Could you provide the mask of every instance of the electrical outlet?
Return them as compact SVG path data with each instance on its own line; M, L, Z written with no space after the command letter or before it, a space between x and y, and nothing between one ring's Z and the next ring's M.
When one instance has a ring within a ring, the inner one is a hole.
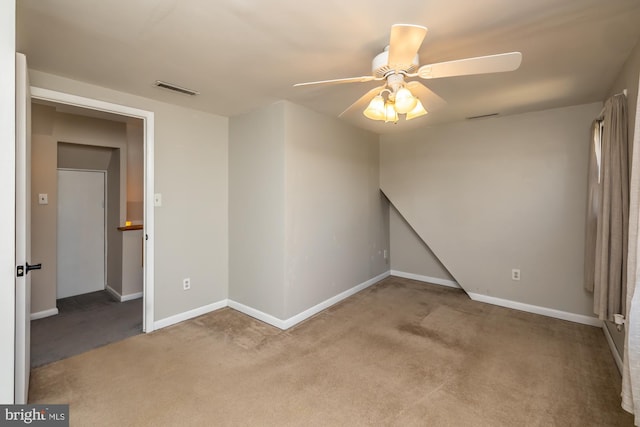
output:
M388 258L388 253L387 249L384 249L383 254L384 259L387 260Z
M161 207L162 205L162 194L160 193L155 193L154 196L154 206L157 207Z
M190 290L191 287L190 278L187 278L183 279L183 290Z
M38 195L38 203L41 205L47 205L48 203L48 194L44 193L44 194L42 193Z
M520 269L512 269L512 274L511 276L512 280L516 281L520 281L521 275Z

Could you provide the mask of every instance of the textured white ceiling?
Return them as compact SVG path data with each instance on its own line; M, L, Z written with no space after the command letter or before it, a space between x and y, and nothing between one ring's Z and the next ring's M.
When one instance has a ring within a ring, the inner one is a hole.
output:
M513 51L523 52L523 65L516 72L422 81L448 104L424 117L395 125L373 122L357 114L343 119L355 125L382 134L497 112L503 115L603 100L623 64L640 37L640 0L409 0L405 1L353 0L294 1L290 0L135 0L21 0L17 2L18 50L26 54L31 68L106 87L225 116L233 116L285 99L335 117L374 86L376 82L293 88L293 83L370 74L370 60L388 44L390 26L396 22L424 25L430 29L419 53L421 64ZM159 79L200 91L201 95L193 97L172 93L152 86Z

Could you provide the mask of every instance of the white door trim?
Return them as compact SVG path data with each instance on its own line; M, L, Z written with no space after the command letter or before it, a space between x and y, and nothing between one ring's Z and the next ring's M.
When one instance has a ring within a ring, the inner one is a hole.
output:
M31 277L26 269L27 263L31 262L31 224L30 193L31 181L30 177L31 135L30 102L28 72L26 58L22 53L16 53L16 118L15 129L16 133L15 146L15 235L16 265L25 266L24 275L15 277L15 326L15 392L14 403L19 404L27 403L30 373L30 343Z
M0 323L0 391L0 404L14 403L15 385L15 281L16 277L15 250L15 210L11 207L15 206L15 154L16 100L15 96L16 36L16 1L0 2L0 149L2 153L0 158L0 203L7 208L0 209L0 243L0 284Z
M144 247L143 300L143 332L153 332L154 324L154 213L153 209L154 179L154 112L65 93L31 86L31 99L37 99L127 116L142 119L144 124L144 232L146 239Z

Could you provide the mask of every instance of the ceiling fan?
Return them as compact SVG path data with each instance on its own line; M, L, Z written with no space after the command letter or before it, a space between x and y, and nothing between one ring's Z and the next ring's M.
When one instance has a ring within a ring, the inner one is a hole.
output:
M417 81L406 81L407 78L419 77L423 79L430 79L488 73L504 72L516 70L521 65L522 55L519 51L429 64L420 66L418 52L427 32L427 27L409 24L396 24L391 27L390 43L383 52L374 57L372 64L372 74L365 76L308 82L295 84L296 87L312 85L377 81L384 81L384 84L371 90L340 114L341 116L354 110L361 110L368 104L363 113L368 119L396 123L401 113L407 121L427 114L423 101L431 108L444 101L421 83Z

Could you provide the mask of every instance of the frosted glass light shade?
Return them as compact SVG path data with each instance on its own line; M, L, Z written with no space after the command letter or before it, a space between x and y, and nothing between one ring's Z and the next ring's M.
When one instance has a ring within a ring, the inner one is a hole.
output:
M395 110L401 114L405 114L411 111L416 107L418 100L408 89L403 87L398 90L395 96Z
M420 100L417 100L416 106L410 111L406 114L406 120L411 120L411 119L425 115L428 113L424 108Z
M385 120L385 101L381 95L376 95L370 102L367 108L362 112L366 117L373 120Z
M389 122L394 122L394 123L398 121L398 115L396 110L394 104L390 102L386 102L384 106L385 110L385 116L384 120L386 123Z

